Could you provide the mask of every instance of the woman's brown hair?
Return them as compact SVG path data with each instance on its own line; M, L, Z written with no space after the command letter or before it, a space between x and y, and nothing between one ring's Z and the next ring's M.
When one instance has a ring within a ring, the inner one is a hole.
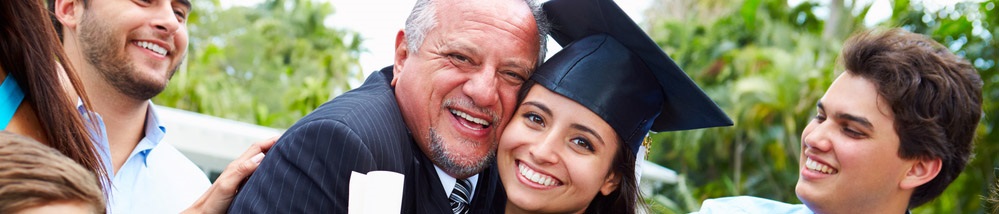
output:
M604 196L599 191L587 208L584 213L636 213L640 209L645 209L646 206L638 188L638 181L636 175L636 161L637 157L628 144L620 143L619 148L612 161L611 170L618 176L620 176L620 181L617 189L610 194Z
M82 84L69 62L48 16L49 12L41 0L10 0L0 2L0 21L0 38L0 68L16 79L24 92L24 101L34 109L39 123L45 134L45 143L94 173L103 181L109 181L107 171L98 155L98 151L95 145L95 135L102 135L95 120L90 120L89 124L92 129L88 129L86 121L76 107L76 99L63 88L58 62L64 64L65 75L82 102L88 118L96 118L87 97Z
M92 172L85 169L74 161L66 157L54 149L41 144L33 139L4 131L0 133L0 166L0 187L0 213L16 213L25 209L57 203L74 203L88 205L90 213L105 213L104 197L100 189L100 184Z

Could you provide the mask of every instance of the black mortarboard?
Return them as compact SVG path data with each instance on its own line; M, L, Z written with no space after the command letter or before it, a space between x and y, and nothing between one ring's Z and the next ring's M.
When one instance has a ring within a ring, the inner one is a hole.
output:
M611 0L552 0L544 3L543 8L553 25L552 36L564 48L549 59L533 74L532 81L585 106L609 123L635 153L648 131L673 131L732 125L732 121L727 116L675 63L672 59Z

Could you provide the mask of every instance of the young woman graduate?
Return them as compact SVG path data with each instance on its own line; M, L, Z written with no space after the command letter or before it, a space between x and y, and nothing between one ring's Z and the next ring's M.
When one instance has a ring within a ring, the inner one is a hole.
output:
M635 173L636 153L649 131L673 131L732 125L731 121L641 29L611 0L554 0L545 3L543 8L553 23L552 35L564 48L540 67L522 89L520 105L501 137L498 149L497 164L506 195L506 213L634 213L640 202Z

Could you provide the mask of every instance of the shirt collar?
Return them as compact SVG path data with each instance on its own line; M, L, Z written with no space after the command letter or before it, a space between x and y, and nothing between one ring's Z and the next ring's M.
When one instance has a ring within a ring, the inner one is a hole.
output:
M143 164L147 164L148 156L152 149L159 145L165 134L166 129L160 122L153 103L150 101L148 106L146 118L145 119L144 136L137 145L130 156L141 155Z
M89 112L84 106L82 98L78 98L78 101L76 107L81 116L84 120L86 124L85 124L94 139L94 143L97 154L102 161L103 167L112 179L115 174L111 158L109 142L108 141L106 128L102 118L97 112ZM100 180L104 189L105 196L110 196L112 186L107 180L101 179ZM109 206L107 210L111 210ZM92 115L95 118L91 118Z
M153 146L158 145L159 141L161 141L165 133L166 128L159 122L158 115L155 110L154 105L150 100L147 108L147 112L144 131L145 135L145 139L149 139L155 141ZM82 99L78 99L76 106L77 110L83 115L85 120L89 120L86 113L87 112L83 105ZM97 117L101 127L104 127L103 122L99 115L95 111L94 113Z
M166 128L159 122L158 115L155 110L154 105L151 101L148 106L145 124L145 138L155 141L155 144L157 144L161 141L165 134Z
M449 198L451 193L456 185L457 179L451 176L442 170L442 169L435 165L434 167L439 177L445 194L445 198ZM469 192L473 193L469 195L468 201L471 202L475 194L475 189L478 179L478 174L466 178L470 181L471 185Z
M106 129L105 125L101 116L96 112L89 112L84 106L82 99L78 97L76 108L81 117L84 121L85 125L93 136L93 140L100 154L107 156L105 160L105 165L107 165L108 172L111 173L111 165L109 152L110 152ZM94 119L90 117L94 115ZM96 124L96 128L92 126Z

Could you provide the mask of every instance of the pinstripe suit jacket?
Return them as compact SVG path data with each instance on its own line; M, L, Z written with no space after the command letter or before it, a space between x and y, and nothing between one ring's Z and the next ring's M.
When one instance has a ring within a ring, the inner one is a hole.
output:
M230 208L230 213L347 213L349 180L352 171L364 173L377 170L403 173L405 178L402 213L451 213L450 206L432 162L422 152L410 136L395 99L394 89L389 85L393 75L391 66L372 74L361 87L350 91L324 104L289 128L278 141L236 196ZM480 174L471 206L472 213L484 213L494 209L494 197L499 181L495 167L491 167Z

